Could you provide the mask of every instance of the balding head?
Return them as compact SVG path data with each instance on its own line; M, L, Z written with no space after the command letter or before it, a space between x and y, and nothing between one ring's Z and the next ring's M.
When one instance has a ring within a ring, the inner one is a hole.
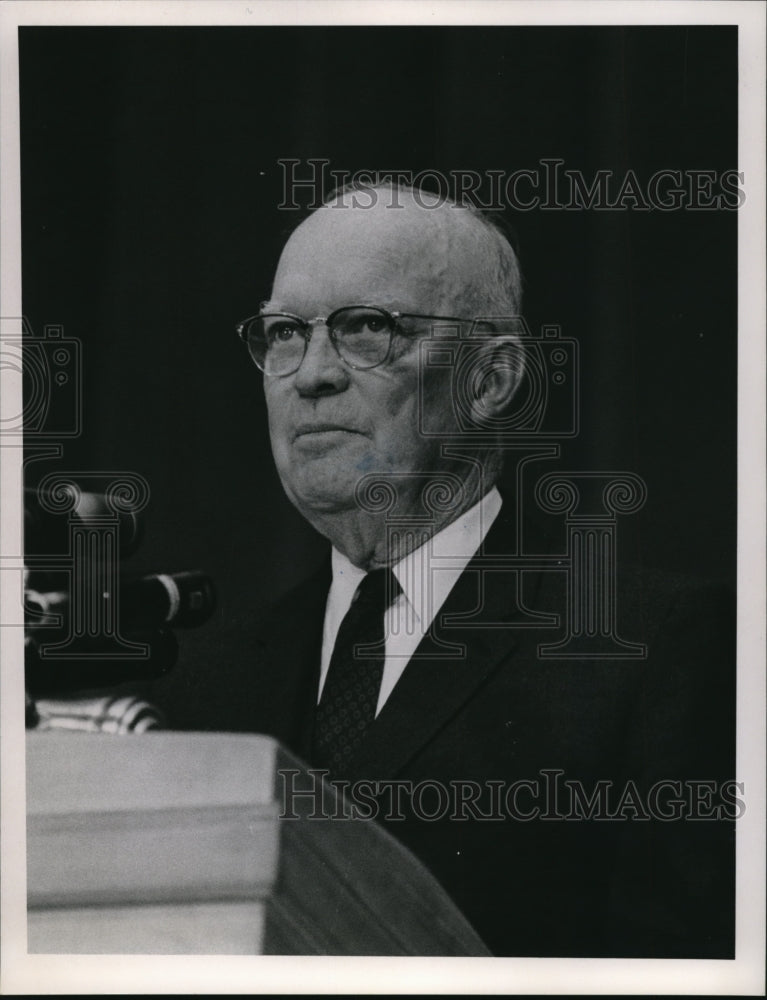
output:
M492 222L470 207L457 205L427 192L381 186L348 190L338 192L299 226L285 247L275 278L276 297L282 299L286 282L292 287L311 274L316 282L321 273L330 297L341 282L341 297L347 305L349 287L360 287L359 277L368 282L371 269L386 279L387 286L396 289L396 296L385 302L367 295L361 300L394 309L464 317L517 316L521 310L521 279L517 259L510 243Z

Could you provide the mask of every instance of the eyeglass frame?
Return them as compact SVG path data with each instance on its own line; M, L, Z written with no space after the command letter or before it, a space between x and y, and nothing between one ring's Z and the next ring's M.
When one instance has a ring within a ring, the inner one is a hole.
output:
M424 319L465 324L475 324L474 319L402 312L397 310L390 311L374 304L350 304L334 310L325 317L320 316L309 319L284 311L260 312L243 320L237 324L235 329L240 340L248 346L248 340L245 331L253 321L266 319L272 316L283 316L297 321L303 329L304 349L301 359L295 369L281 374L270 374L265 371L249 351L249 356L258 369L271 378L283 378L296 373L300 368L306 355L313 331L313 327L320 324L327 327L329 340L340 360L352 370L367 371L380 367L389 361L394 335L398 333L402 336L412 336L402 329L398 320L405 318ZM360 366L348 361L341 353L336 342L330 322L338 313L352 309L370 309L378 312L392 322L389 332L389 342L386 354L382 360L372 365Z

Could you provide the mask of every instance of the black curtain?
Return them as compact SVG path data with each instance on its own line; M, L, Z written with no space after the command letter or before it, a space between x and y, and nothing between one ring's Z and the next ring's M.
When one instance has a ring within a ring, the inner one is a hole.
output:
M82 344L83 423L81 436L66 442L63 460L28 464L30 485L52 470L135 470L151 484L145 540L130 567L145 572L201 567L215 577L222 603L214 621L183 639L185 657L236 655L237 622L249 609L297 582L320 557L324 544L290 507L273 472L260 381L233 328L266 297L285 230L295 223L297 212L281 208L283 159L299 159L298 174L309 175L308 159L326 159L334 170L499 171L507 175L553 158L590 179L600 170L646 179L660 169L727 171L737 167L737 29L733 27L64 28L20 28L23 270L23 309L37 335L54 322ZM532 330L551 322L581 344L581 433L563 447L562 465L570 469L634 471L645 479L648 505L619 525L622 552L633 561L715 577L734 576L736 488L737 212L729 210L548 210L508 211L516 235L526 282L525 316Z

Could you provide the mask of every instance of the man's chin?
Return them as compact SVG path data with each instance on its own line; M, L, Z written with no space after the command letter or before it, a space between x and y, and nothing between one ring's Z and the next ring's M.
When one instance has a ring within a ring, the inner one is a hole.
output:
M301 513L310 520L312 514L330 514L356 511L360 508L356 496L355 483L349 482L337 475L325 477L319 474L315 476L303 475L299 481L284 482L284 487L288 497Z
M359 505L356 496L358 482L366 476L365 467L370 464L372 457L368 448L369 443L360 435L331 433L327 434L306 435L293 444L286 461L279 470L287 495L302 512L314 511L331 513L357 509Z

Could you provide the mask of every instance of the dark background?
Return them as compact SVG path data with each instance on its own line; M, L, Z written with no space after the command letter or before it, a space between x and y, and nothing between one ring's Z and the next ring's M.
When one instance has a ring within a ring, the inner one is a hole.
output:
M144 544L128 567L145 572L201 567L217 580L221 606L213 622L184 637L184 657L244 655L235 642L241 617L306 574L324 546L286 501L272 468L260 379L233 330L267 295L284 233L298 213L277 209L282 197L279 158L327 157L333 170L520 170L553 156L590 177L601 168L646 179L656 170L737 168L737 29L724 27L600 28L269 28L20 28L23 269L23 308L36 334L52 322L83 343L84 433L65 444L63 461L29 465L29 483L52 470L134 470L152 486ZM582 360L581 434L562 449L564 468L635 471L648 483L648 505L619 524L621 559L713 577L734 578L736 489L737 213L732 211L533 211L512 213L526 284L525 316L531 328L552 322L580 341Z

